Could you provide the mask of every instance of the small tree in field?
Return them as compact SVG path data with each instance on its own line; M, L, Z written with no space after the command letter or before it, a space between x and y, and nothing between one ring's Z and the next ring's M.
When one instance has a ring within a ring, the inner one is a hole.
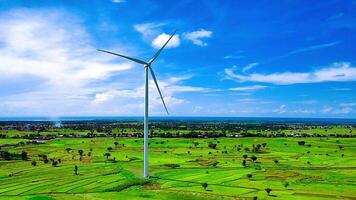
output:
M271 194L269 193L273 190L269 188L266 188L265 191L266 191L269 196Z
M76 165L75 164L74 169L75 175L78 175L78 166Z
M245 153L243 156L244 159L247 159L248 157L247 153L246 155Z
M111 154L107 152L107 153L104 154L104 156L108 159L111 155Z
M199 144L199 142L193 142L195 149Z
M254 155L252 156L251 157L251 158L254 163L257 159L258 158Z
M205 191L208 186L208 183L205 182L201 184L204 189Z
M286 187L286 190L289 185L289 183L287 182L285 182L284 185L285 189Z
M26 151L22 151L21 156L22 160L25 160L23 161L28 160L28 153Z
M58 163L59 162L54 160L52 163L53 168L54 167L57 167Z
M253 175L251 174L247 174L248 179L251 179Z
M117 147L119 143L116 141L114 143L115 147Z
M108 147L107 149L108 151L112 151L114 149L112 147Z
M37 164L37 162L33 160L31 163L32 166L36 166Z
M243 166L246 167L246 160L243 160L242 163Z
M80 156L81 158L83 155L84 151L80 149L79 151L78 149L78 153Z

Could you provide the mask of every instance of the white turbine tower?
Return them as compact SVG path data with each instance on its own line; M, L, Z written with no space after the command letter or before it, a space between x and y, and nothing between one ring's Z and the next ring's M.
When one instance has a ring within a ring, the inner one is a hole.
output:
M156 78L152 68L151 65L159 55L165 47L175 34L177 32L174 32L166 42L157 52L148 62L142 61L142 60L119 54L104 50L99 49L97 50L103 52L107 53L125 58L140 64L143 64L145 69L145 95L144 100L145 104L144 109L144 171L143 175L144 179L149 177L148 170L148 117L148 112L149 98L148 89L149 91L148 82L148 75L150 71L152 77L154 81L167 114L169 114L168 110L165 103L161 92Z

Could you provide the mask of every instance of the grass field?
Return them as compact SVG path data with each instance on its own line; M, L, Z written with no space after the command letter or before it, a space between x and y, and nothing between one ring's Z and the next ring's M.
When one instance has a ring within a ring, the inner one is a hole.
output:
M150 138L150 175L154 177L148 181L140 178L142 176L143 140L135 138L121 138L117 139L109 138L70 138L50 140L38 145L31 144L15 147L6 147L9 152L18 152L27 151L29 155L28 161L16 160L0 161L0 199L131 199L252 199L256 197L260 199L356 199L356 139L352 138L215 138L208 139L158 138ZM62 159L60 163L54 168L49 161L46 165L37 155L44 154L55 160ZM16 144L24 139L0 139L1 144ZM253 146L265 143L258 152L252 152ZM242 165L244 153L248 156L246 160L246 166ZM74 172L74 165L78 165L78 176ZM217 144L216 149L209 147L209 143ZM269 196L265 191L266 187L272 189ZM305 141L305 145L299 145L297 141ZM202 183L207 183L207 189L202 188ZM83 156L79 156L79 149L83 150ZM255 163L251 159L253 155L257 157ZM37 162L36 166L30 165L33 160ZM108 159L103 155L110 152ZM112 146L112 150L107 149Z

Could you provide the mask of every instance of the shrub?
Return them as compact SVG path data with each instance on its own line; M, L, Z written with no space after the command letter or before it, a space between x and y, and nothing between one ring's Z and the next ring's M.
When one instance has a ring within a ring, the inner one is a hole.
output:
M22 160L26 161L27 159L28 161L28 153L26 151L22 151L21 156Z
M104 154L104 156L108 159L111 155L111 154L107 152L107 153Z
M172 168L177 168L181 166L178 164L164 164L164 166Z
M84 151L80 149L79 151L78 149L78 154L81 156L83 156Z
M218 144L210 143L208 145L209 148L216 149L217 145Z
M289 185L289 183L287 182L286 183L285 181L284 186L286 189Z
M269 193L273 190L269 188L266 188L265 191L266 191L269 196L271 194Z
M251 158L254 163L257 159L258 158L254 155L252 156L251 157Z
M242 163L243 166L246 167L246 160L243 160Z
M78 175L78 166L76 165L75 164L74 169L75 175Z
M208 183L204 182L205 183L201 183L201 184L204 189L205 191L208 186Z
M53 161L52 164L53 167L57 167L58 163L58 161Z

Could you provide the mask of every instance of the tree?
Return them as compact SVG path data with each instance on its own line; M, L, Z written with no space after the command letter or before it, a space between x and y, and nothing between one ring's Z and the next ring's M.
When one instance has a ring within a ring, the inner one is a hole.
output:
M115 147L117 147L119 143L116 141L114 143Z
M31 163L32 166L36 166L37 164L37 162L33 160Z
M22 151L21 156L22 160L26 161L27 159L28 161L28 153L26 151Z
M67 153L69 153L72 149L68 147L69 148L66 148Z
M252 156L251 157L251 158L254 163L257 159L258 158L254 155Z
M57 167L58 163L59 162L54 160L52 163L53 168L54 167Z
M201 183L201 184L204 189L205 191L208 186L208 183L204 182L205 183Z
M113 148L112 147L108 147L107 149L108 151L112 151Z
M251 174L247 174L247 178L250 179L251 179L253 175Z
M199 144L199 142L193 142L195 149Z
M246 155L245 153L243 156L244 159L247 159L248 157L247 153Z
M75 175L78 175L78 166L76 165L75 164L74 169Z
M271 194L269 193L273 190L269 188L266 188L265 190L268 194L269 195Z
M0 153L1 157L5 160L11 160L11 154L7 151L1 151Z
M111 155L111 154L107 152L107 153L104 154L104 156L108 159Z
M298 144L301 145L305 145L305 141L298 141Z
M84 151L80 149L79 151L78 149L78 154L81 156L79 157L83 156Z
M289 185L289 183L287 182L286 183L285 181L284 186L286 189Z
M216 149L217 145L218 144L210 143L208 145L209 148Z
M242 163L243 166L246 167L246 160L243 160Z
M274 160L274 163L278 164L276 163L280 162L278 160Z

